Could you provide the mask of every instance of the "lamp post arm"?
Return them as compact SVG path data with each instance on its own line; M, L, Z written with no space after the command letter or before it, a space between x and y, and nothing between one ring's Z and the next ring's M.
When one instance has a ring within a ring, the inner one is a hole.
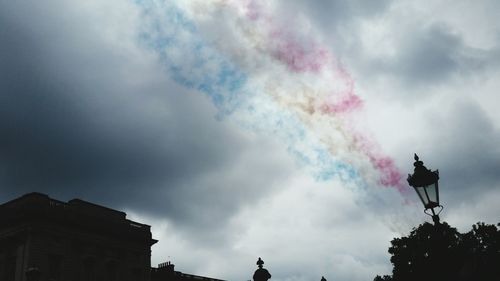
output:
M432 218L435 226L441 225L440 224L440 219L438 215L433 215Z
M436 213L437 212L433 209L436 207L425 209L424 212L424 213L432 217L435 226L440 225L440 220L439 215L443 209L444 207L441 205L436 206L440 208L440 210ZM426 211L430 209L431 211L431 213L428 213L428 211Z

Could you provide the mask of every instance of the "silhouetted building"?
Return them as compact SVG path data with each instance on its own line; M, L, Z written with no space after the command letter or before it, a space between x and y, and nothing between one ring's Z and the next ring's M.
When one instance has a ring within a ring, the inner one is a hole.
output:
M125 213L77 199L64 202L52 199L46 195L38 193L30 193L0 206L0 281L27 281L26 272L31 280L46 281L150 281L151 265L150 267L151 246L158 241L151 238L150 226L126 219Z
M224 281L221 280L174 271L174 265L169 262L161 264L156 268L151 268L151 246L159 241L152 239L150 226L126 219L125 213L78 199L62 202L40 193L30 193L1 205L0 206L0 281Z
M174 271L174 264L169 262L158 264L158 268L152 268L151 275L151 281L223 281L223 280L200 276L183 273L179 271Z

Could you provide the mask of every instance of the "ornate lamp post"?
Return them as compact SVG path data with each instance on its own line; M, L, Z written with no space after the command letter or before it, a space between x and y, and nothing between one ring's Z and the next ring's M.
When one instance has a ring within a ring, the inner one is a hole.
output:
M428 169L424 166L422 161L420 161L418 156L415 153L415 161L414 165L415 167L413 175L408 174L408 181L409 185L413 187L417 193L423 204L425 208L424 212L432 217L434 224L437 225L439 224L439 213L442 211L443 207L439 202L439 190L438 186L439 174L438 170L432 171ZM435 208L438 208L437 213Z

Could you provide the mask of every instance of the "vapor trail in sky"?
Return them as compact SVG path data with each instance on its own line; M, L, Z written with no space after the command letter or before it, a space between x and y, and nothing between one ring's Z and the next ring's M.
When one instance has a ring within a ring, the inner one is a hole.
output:
M282 139L290 152L306 167L312 170L318 179L327 180L334 177L360 185L379 185L396 188L403 192L402 176L391 158L385 155L370 134L361 129L355 117L362 111L363 101L355 92L355 81L342 63L332 53L306 21L298 17L279 16L279 5L271 1L233 1L213 0L165 1L146 0L137 2L142 10L145 21L140 40L156 51L165 67L177 83L207 94L218 109L221 117L230 116L249 128L271 132Z

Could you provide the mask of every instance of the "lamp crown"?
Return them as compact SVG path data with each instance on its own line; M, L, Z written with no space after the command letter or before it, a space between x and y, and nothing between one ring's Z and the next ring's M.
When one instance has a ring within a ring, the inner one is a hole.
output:
M419 158L417 154L415 152L414 156L415 162L414 161L414 166L417 167L423 166L423 162L419 160Z
M261 267L262 269L264 262L259 256L257 263L256 263L260 269Z
M409 174L407 179L409 184L413 187L422 186L426 186L433 183L437 182L439 178L439 174L437 170L436 171L432 171L430 170L425 167L423 161L420 161L419 157L415 154L414 155L415 162L414 164L415 170L414 168L414 173L413 175Z

